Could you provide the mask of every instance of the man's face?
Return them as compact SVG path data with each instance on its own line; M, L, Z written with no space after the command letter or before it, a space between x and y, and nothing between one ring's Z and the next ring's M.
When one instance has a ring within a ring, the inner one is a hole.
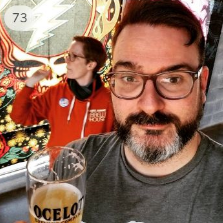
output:
M205 100L205 92L207 72L203 71L202 77L195 82L191 93L187 98L176 100L170 100L162 98L157 92L151 80L147 81L144 91L141 96L135 99L131 100L120 99L112 94L113 105L116 118L119 136L123 139L128 148L143 162L152 163L163 162L181 150L194 135L202 115L202 105ZM186 31L162 26L150 27L152 26L141 24L143 25L133 25L125 27L118 37L114 50L113 57L114 67L115 71L135 71L141 73L154 75L154 74L166 71L172 67L177 67L182 70L198 71L199 63L199 57L197 45L193 44L190 46L184 45L188 42L189 37Z

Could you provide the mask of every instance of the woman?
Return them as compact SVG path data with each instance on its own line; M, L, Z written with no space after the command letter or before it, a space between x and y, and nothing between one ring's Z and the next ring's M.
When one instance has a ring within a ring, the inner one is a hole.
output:
M73 140L87 136L90 134L94 134L111 131L113 127L113 112L110 100L110 94L108 89L104 87L100 77L97 73L104 64L107 58L105 50L101 42L91 37L75 36L65 56L65 60L67 64L67 79L65 83L60 83L51 87L41 95L35 98L31 98L36 83L50 75L51 70L41 69L34 73L31 77L26 80L26 86L19 92L14 101L11 116L12 119L15 123L25 125L32 125L37 124L43 120L48 120L51 128L51 134L48 142L48 146L60 145L64 145Z

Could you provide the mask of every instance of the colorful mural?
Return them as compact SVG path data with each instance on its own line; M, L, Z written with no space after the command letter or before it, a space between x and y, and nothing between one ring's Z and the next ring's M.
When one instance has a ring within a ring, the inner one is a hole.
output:
M26 78L30 76L43 65L47 65L51 67L52 71L51 77L43 80L36 86L34 96L43 92L49 87L65 80L66 67L63 57L64 51L66 51L73 37L77 35L93 36L103 43L107 51L108 59L104 67L101 71L102 75L110 69L111 63L111 38L114 27L120 17L121 7L121 2L118 0L19 0L15 1L9 0L0 0L0 47L1 51L0 64L0 168L27 160L28 157L46 145L50 134L50 128L46 120L34 126L26 126L16 125L11 119L9 115L12 109L12 103L16 94L23 88Z

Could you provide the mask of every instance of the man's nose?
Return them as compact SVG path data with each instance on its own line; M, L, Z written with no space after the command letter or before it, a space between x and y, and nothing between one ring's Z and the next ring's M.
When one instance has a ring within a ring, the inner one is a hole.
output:
M165 105L165 99L164 99L158 94L154 85L152 81L150 80L148 80L145 85L145 86L144 90L142 94L139 98L138 105L139 108L149 115L153 115L155 112L163 110Z

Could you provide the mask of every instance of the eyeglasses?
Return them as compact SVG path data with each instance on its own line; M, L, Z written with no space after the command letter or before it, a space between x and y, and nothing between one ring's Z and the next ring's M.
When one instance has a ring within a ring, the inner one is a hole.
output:
M201 73L202 69L200 68L197 72L191 71L187 71L179 70L164 72L153 75L148 75L131 71L121 71L111 72L105 75L105 79L109 84L111 90L114 95L119 98L129 100L138 98L143 92L147 81L150 80L152 81L157 92L160 96L166 99L173 100L182 99L187 97L192 91L194 84L195 80L197 80Z
M83 56L77 55L73 53L67 52L66 53L65 51L64 56L65 59L71 61L69 62L73 62L77 59L76 58L80 57L78 58L82 58L87 59Z

